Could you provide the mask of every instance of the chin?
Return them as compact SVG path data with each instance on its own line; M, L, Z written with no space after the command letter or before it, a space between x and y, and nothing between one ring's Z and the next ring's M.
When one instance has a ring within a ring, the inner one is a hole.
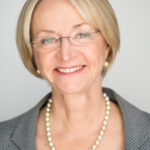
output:
M84 93L85 92L85 88L77 86L75 87L71 86L73 87L67 87L57 88L57 91L59 91L64 94L77 94Z

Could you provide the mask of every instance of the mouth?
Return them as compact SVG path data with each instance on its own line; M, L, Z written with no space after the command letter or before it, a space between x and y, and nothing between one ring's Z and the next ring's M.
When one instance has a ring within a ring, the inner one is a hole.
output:
M83 69L86 65L80 65L82 66L68 67L67 68L63 67L55 68L56 71L61 73L66 74L71 73L78 72Z

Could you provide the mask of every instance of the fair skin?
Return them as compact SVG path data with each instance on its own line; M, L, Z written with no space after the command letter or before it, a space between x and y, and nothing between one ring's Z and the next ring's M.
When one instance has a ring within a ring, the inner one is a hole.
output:
M36 64L42 75L52 86L52 93L53 103L52 108L51 129L54 144L57 150L65 150L88 149L96 139L105 114L105 101L103 96L101 83L102 79L101 73L104 66L104 63L109 53L109 47L100 33L98 33L93 41L83 46L78 46L71 44L67 38L62 39L60 47L54 50L38 51L33 48L34 56ZM32 35L32 40L37 39L48 34L52 31L63 36L67 36L75 30L87 28L92 30L94 28L86 23L73 6L66 0L43 0L36 9L33 16L31 27ZM102 149L109 150L118 150L123 149L124 142L123 141L123 123L120 111L117 105L111 102L111 113L108 127L102 141L97 148L98 150ZM40 113L37 124L36 145L38 150L49 150L45 128L45 108L43 108ZM67 67L71 68L75 66L81 66L86 65L83 69L77 73L69 74L70 73L64 75L57 72L55 69L59 67L60 68Z

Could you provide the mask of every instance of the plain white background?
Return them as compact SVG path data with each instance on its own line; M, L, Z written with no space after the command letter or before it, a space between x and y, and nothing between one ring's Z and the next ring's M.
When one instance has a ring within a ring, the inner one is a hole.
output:
M103 82L103 86L109 87L113 89L123 97L131 103L143 110L150 112L150 87L149 89L150 81L150 15L150 0L110 0L118 18L121 34L121 44L120 51L117 56L115 63L112 68ZM0 121L6 120L16 116L28 110L36 104L44 96L48 93L51 89L47 82L43 80L38 79L30 74L25 68L22 63L17 50L15 42L15 36L17 19L20 11L25 1L26 0L17 0L13 1L9 0L6 0L0 3L0 72Z

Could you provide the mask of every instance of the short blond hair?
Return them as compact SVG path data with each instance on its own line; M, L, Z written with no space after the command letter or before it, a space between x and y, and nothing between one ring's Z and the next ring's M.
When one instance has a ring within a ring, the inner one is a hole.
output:
M90 24L94 27L101 31L102 34L107 43L110 47L110 52L107 59L109 65L108 67L103 69L102 74L103 78L105 76L108 70L112 65L115 59L120 46L120 36L118 24L116 16L113 9L108 1L109 0L70 0L70 1L78 11L85 21ZM19 52L22 60L26 68L34 75L41 78L43 77L38 73L37 72L37 68L34 59L31 42L31 36L30 31L32 16L36 7L40 2L42 0L27 0L23 7L20 15L18 20L17 31L16 39Z

